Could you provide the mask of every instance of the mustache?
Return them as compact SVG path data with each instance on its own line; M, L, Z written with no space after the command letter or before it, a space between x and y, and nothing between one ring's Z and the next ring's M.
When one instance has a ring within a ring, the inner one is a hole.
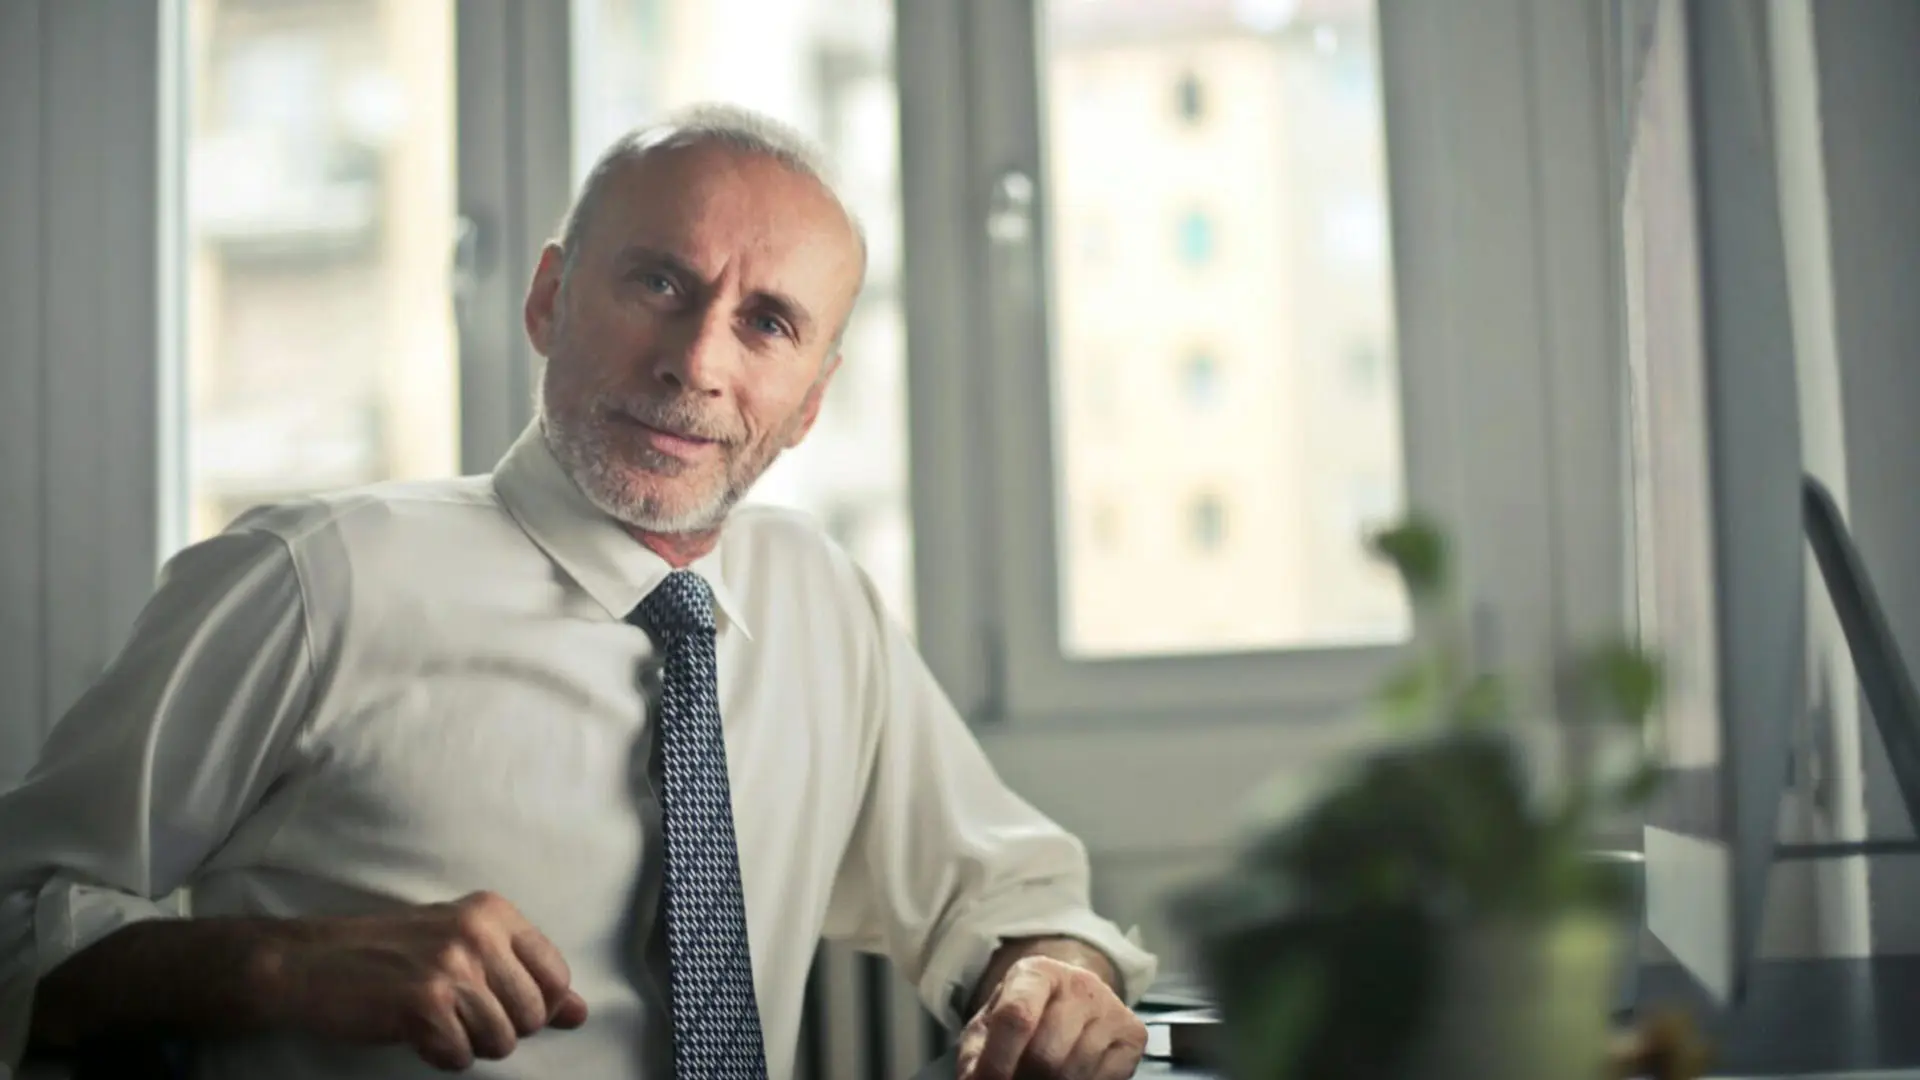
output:
M642 401L607 398L601 403L608 411L621 413L646 425L672 433L730 445L739 441L739 432L723 419L708 412L687 398Z

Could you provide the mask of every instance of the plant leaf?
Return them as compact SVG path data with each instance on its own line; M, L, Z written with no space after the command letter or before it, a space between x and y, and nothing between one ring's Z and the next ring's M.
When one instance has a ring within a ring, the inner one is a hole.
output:
M1443 687L1444 672L1438 663L1430 659L1409 664L1389 678L1376 693L1375 700L1387 719L1400 727L1409 728L1429 719L1438 711Z
M1638 767L1618 784L1614 793L1616 798L1629 806L1637 806L1647 801L1657 792L1663 781L1662 771L1656 761L1647 760L1641 762Z
M1485 728L1498 725L1509 717L1508 698L1505 681L1495 675L1483 673L1475 678L1458 696L1453 704L1452 718L1457 725L1469 728Z
M1664 696L1664 672L1660 661L1652 654L1633 644L1624 642L1605 647L1596 654L1590 665L1591 678L1596 690L1618 717L1634 727L1643 727Z
M1375 534L1368 543L1373 552L1394 566L1413 598L1417 600L1430 599L1444 590L1448 575L1448 550L1443 533L1428 520L1412 516L1400 524Z
M1233 1075L1251 1077L1290 1073L1301 1062L1321 1025L1326 995L1324 965L1318 958L1306 953L1297 953L1278 962L1262 983L1248 994L1240 1021L1227 1029Z

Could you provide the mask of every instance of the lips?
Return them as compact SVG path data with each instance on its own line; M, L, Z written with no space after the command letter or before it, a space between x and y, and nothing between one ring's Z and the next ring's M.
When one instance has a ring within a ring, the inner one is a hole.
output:
M641 434L652 449L679 458L686 458L698 454L705 448L715 445L717 441L679 429L644 421L625 412L615 413L618 419Z

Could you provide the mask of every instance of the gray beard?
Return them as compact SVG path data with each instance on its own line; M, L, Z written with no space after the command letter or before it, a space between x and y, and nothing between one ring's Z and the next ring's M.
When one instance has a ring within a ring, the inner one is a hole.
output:
M719 528L729 511L745 496L750 485L724 480L714 490L677 512L668 512L656 496L635 492L629 485L627 475L615 464L616 459L604 429L581 430L555 420L541 404L540 421L547 446L581 492L598 509L629 527L645 532L666 535L706 532Z

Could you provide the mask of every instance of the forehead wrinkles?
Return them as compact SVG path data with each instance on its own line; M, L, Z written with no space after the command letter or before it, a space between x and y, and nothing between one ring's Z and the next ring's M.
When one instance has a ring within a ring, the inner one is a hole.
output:
M610 237L616 244L637 243L667 251L688 261L705 276L717 277L744 255L750 268L772 270L787 262L822 271L833 257L833 233L820 225L818 204L788 186L784 192L772 184L748 182L734 175L714 181L688 177L656 194L641 187L622 192L623 212L614 228L623 235Z
M838 217L838 206L814 180L791 171L780 163L711 147L665 151L659 156L630 163L615 185L627 220L660 228L699 223L767 234L779 229L801 233L819 228L823 218Z
M777 162L713 146L669 151L628 164L609 184L606 212L599 222L601 235L587 242L607 245L612 254L640 244L677 256L705 281L730 289L775 291L794 297L830 333L857 292L860 274L859 242L842 206L820 183Z

